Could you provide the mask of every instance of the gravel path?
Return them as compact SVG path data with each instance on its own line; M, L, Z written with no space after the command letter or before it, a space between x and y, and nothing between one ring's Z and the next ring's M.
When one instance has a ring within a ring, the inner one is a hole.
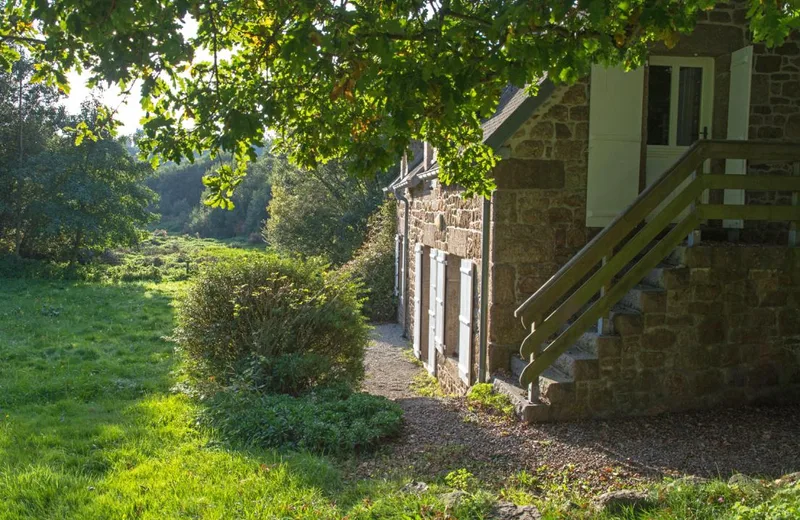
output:
M485 481L498 483L522 468L545 479L557 479L588 491L630 486L668 476L692 475L725 478L736 472L772 478L800 469L800 406L750 407L629 419L529 425L497 419L468 411L462 398L428 398L415 395L408 385L422 369L408 361L402 350L409 348L397 324L376 326L373 345L367 350L365 391L395 400L405 411L405 427L402 436L376 455L362 461L357 470L358 475L375 477L404 475L424 480L437 477L459 468L466 468Z

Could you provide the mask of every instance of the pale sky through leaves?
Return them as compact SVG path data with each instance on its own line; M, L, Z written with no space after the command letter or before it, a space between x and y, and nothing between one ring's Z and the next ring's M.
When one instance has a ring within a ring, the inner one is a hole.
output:
M140 105L140 89L137 83L131 90L130 94L123 96L119 88L113 85L103 90L99 96L102 102L112 110L116 110L116 119L121 122L122 126L119 130L119 135L129 135L134 133L136 129L140 127L140 120L145 115ZM89 74L78 74L73 72L68 75L70 86L70 95L62 102L71 114L78 114L81 102L88 98L92 91L86 85ZM192 17L186 17L183 22L183 34L186 39L193 37L197 30L197 23ZM211 55L203 49L196 51L196 61L210 60Z

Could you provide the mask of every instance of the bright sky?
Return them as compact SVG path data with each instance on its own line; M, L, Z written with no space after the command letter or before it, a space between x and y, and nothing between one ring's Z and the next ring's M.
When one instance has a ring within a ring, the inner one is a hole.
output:
M116 109L116 119L121 122L122 126L119 131L121 135L130 135L140 126L140 120L145 115L140 106L140 90L139 85L134 85L129 95L123 96L120 89L115 86L105 89L100 97L103 103L111 109ZM79 113L81 101L89 97L91 91L86 85L88 74L69 73L68 77L70 84L70 94L63 103L70 113ZM192 17L188 17L183 20L183 28L182 32L185 38L192 38L197 33L197 23ZM211 58L207 52L200 51L196 53L196 60L205 60Z
M123 124L119 131L123 135L131 134L140 126L139 121L145 115L139 104L140 90L136 84L129 95L123 97L119 88L114 86L103 91L100 97L103 103L111 109L117 109L116 118ZM91 90L86 86L87 74L80 75L72 73L67 76L71 85L70 93L63 103L70 113L79 113L81 101L89 97Z

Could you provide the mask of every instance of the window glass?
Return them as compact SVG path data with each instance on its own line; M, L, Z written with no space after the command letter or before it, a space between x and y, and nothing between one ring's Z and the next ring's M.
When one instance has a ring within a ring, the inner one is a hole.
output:
M698 67L680 67L679 76L679 97L677 129L677 146L689 146L699 139L702 91L702 69Z
M650 66L648 76L647 129L647 145L669 145L670 100L672 68L668 66Z

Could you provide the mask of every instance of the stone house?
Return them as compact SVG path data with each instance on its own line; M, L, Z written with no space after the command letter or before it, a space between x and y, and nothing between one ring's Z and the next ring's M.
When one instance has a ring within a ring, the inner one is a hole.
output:
M570 86L543 80L535 98L510 85L503 93L495 115L484 123L484 140L503 157L493 172L497 187L490 199L462 197L462 188L439 184L435 151L425 145L402 164L400 176L386 189L398 197L398 266L399 320L428 371L449 391L462 393L475 382L490 381L514 398L519 413L529 420L554 420L636 414L796 398L800 395L800 254L796 245L797 198L800 131L800 37L794 33L784 45L771 49L749 41L744 4L725 4L703 15L692 35L683 36L674 48L654 47L647 65L631 72L594 66L589 76Z

